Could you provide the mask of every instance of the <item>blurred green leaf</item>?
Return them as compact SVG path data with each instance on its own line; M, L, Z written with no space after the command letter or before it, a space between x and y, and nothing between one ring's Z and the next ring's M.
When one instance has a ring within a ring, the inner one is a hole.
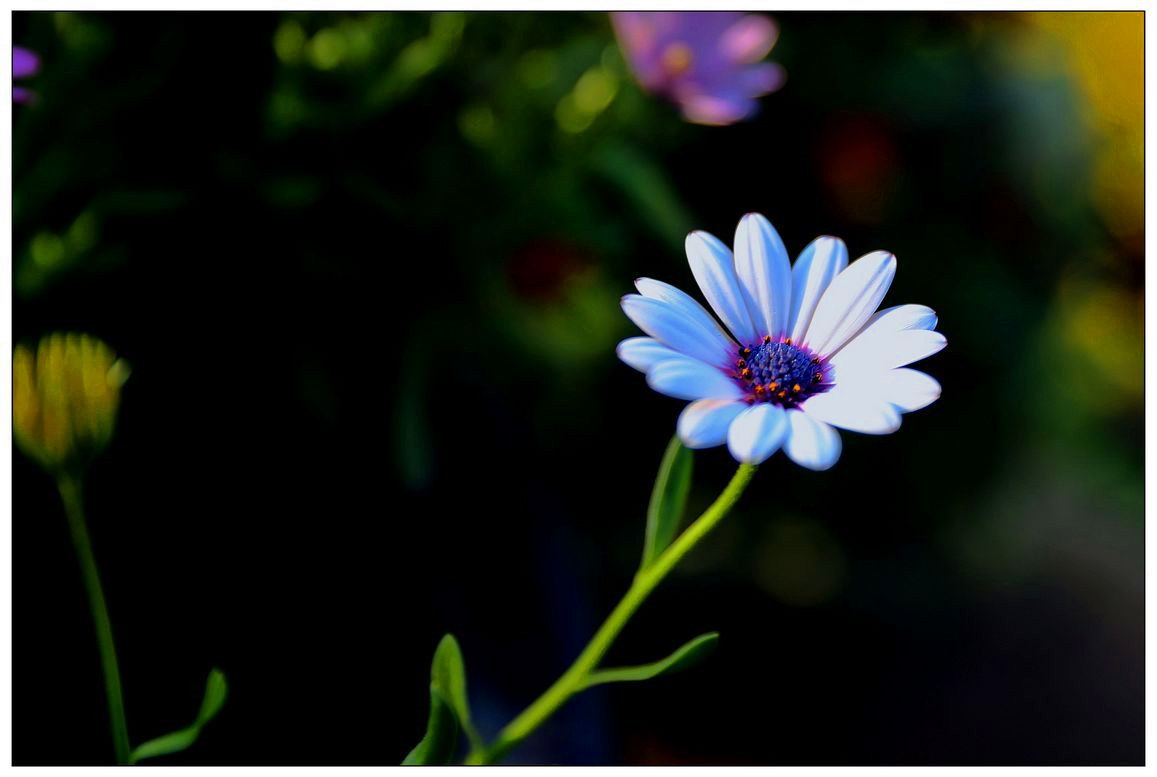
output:
M641 681L683 670L700 661L715 648L719 638L719 632L710 632L697 637L684 645L667 657L654 663L636 666L606 669L593 672L586 679L583 689L606 683Z
M200 710L194 722L188 727L148 741L134 749L130 755L129 763L134 764L144 759L180 752L188 748L197 740L203 727L218 714L226 699L227 687L225 675L215 667L209 674Z
M406 487L418 490L426 488L432 480L433 468L433 458L430 441L431 437L426 402L430 390L429 381L428 351L423 337L406 349L402 359L404 367L399 381L397 399L394 409L394 418L392 439L395 459Z
M459 726L455 714L448 701L432 686L430 690L430 712L425 736L403 760L402 765L449 765L453 759L457 748Z
M660 166L640 152L624 143L616 141L607 141L596 154L593 163L597 172L622 191L624 195L640 216L657 235L681 253L686 235L690 231L693 220Z
M471 724L463 657L459 646L452 634L446 634L437 646L431 666L430 699L430 713L425 736L406 757L402 765L445 765L451 763L457 751L459 729L464 730L473 746L480 747L484 744Z
M648 568L674 538L684 510L690 487L692 474L692 451L681 444L680 440L675 435L666 449L654 486L648 509L644 549L640 570Z
M443 694L453 709L462 728L473 746L482 746L482 742L472 724L467 693L464 662L460 647L452 634L446 634L437 647L432 664L431 686Z

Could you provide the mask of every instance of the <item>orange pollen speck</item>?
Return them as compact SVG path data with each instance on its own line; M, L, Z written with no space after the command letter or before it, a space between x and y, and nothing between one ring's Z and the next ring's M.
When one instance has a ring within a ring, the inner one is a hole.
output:
M792 390L794 392L798 392L801 390L801 386L798 383L793 385Z
M775 391L779 385L777 381L772 381L767 385L768 391Z
M786 397L786 390L781 390L783 391L778 392L777 396L782 399Z
M741 371L740 376L745 380L749 380L752 376L752 370L745 368Z

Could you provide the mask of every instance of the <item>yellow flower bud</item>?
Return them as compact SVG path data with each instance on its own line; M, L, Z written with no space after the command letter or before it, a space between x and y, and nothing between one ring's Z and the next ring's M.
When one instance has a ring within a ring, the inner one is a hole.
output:
M112 437L121 389L129 373L127 363L118 359L105 343L88 335L55 333L41 338L34 355L31 348L18 344L13 354L13 425L15 441L25 454L53 473L82 466L105 447Z

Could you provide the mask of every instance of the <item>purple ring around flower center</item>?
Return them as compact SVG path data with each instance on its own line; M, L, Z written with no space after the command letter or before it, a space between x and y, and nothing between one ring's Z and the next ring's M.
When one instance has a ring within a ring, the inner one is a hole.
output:
M747 403L768 402L788 409L796 407L810 397L830 389L830 365L804 346L794 345L789 338L774 339L766 335L761 342L737 348L735 366L732 375L746 395Z

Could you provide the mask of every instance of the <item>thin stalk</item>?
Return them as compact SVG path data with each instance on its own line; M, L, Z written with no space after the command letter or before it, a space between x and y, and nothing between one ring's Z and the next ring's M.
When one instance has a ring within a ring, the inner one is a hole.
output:
M728 513L738 500L754 475L756 467L744 464L740 466L723 492L682 534L647 567L638 572L630 588L568 670L534 702L500 732L492 745L485 749L477 749L469 753L466 764L488 764L496 762L533 732L573 695L583 689L586 679L606 653L631 617L648 596L685 555L699 543Z
M72 475L61 474L56 482L65 508L74 547L76 551L94 622L105 686L116 761L119 766L129 764L130 751L120 678L110 619L85 521L80 481Z

